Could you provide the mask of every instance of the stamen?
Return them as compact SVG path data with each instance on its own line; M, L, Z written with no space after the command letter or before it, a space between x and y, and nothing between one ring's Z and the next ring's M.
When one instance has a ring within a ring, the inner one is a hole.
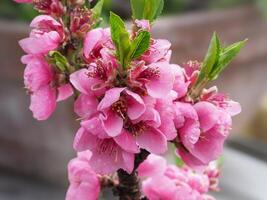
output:
M148 128L146 124L142 121L136 124L132 124L129 120L128 123L125 123L124 128L126 129L135 136L142 134L147 128Z
M102 61L98 60L96 64L95 65L91 64L89 67L89 72L87 74L88 76L93 78L97 78L101 80L105 80L107 79L106 68Z
M125 101L123 100L118 100L117 102L113 103L112 108L111 106L112 111L116 112L121 118L126 119L127 113L127 106Z

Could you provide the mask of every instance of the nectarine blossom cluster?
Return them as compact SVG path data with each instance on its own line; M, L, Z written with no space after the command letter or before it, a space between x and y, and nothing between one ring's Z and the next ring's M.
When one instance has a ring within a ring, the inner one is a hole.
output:
M15 0L22 3L32 3L41 14L34 19L30 25L32 29L30 36L18 42L26 54L21 60L26 66L24 74L25 86L31 97L30 109L37 120L47 120L55 110L58 102L74 96L74 110L80 122L80 127L75 136L73 145L78 157L71 160L68 167L70 186L66 196L66 200L94 200L99 198L101 190L105 187L111 187L114 193L122 199L179 200L185 199L200 200L209 200L214 199L206 193L210 190L217 190L218 177L219 173L217 169L211 169L209 165L221 156L224 142L229 135L232 124L232 118L241 111L240 105L217 91L216 87L206 88L207 83L215 79L230 62L244 44L244 41L223 48L216 34L213 35L207 55L203 62L189 61L181 66L171 63L171 43L164 39L155 39L151 37L152 23L160 13L163 7L163 0L143 1L132 0L133 22L131 30L127 29L121 18L114 13L110 13L110 28L98 27L101 8L103 4L102 0L90 9L85 6L91 3L80 0L35 0L29 1ZM157 156L167 152L169 143L176 146L176 154L186 164L182 167L167 164L163 157Z

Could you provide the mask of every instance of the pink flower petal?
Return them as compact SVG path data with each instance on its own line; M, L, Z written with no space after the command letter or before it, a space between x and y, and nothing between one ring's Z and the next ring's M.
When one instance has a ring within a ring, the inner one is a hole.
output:
M26 87L32 92L36 91L38 89L47 85L52 81L53 77L53 73L44 59L45 58L39 57L31 57L25 69L24 74L24 82Z
M56 107L56 91L48 85L47 85L34 92L31 96L31 100L30 109L33 113L34 118L35 118L38 120L45 120L49 118L54 111Z
M137 94L126 89L125 92L126 93L128 94L127 99L127 114L130 119L133 120L137 119L139 117L145 112L146 108L144 102L141 97Z
M86 58L88 58L90 55L92 51L98 44L100 42L103 35L103 29L97 28L99 29L94 29L88 32L85 38L84 44L84 48L83 52Z
M109 136L112 137L118 136L121 132L123 127L123 119L117 115L117 114L112 111L108 111L105 115L100 115L100 119L102 120L102 124L104 129Z
M149 95L155 98L165 98L171 91L173 87L174 79L174 75L171 70L171 68L169 64L165 62L161 62L159 63L154 63L149 65L148 67L151 67L152 69L159 70L159 77L152 78L152 80L149 80L149 82L145 84L147 91Z
M163 133L162 134L159 130L152 128L148 128L148 129L136 136L136 140L139 146L144 149L152 153L159 154L166 152L167 148L167 140Z
M125 130L123 129L121 134L119 136L115 137L114 136L114 141L123 149L128 152L133 153L138 153L140 151L136 143L135 139L132 134L131 134Z
M194 105L194 107L197 112L199 118L201 129L204 132L210 129L214 126L217 121L219 117L219 113L217 108L212 104L208 102L203 102L205 101L201 102L200 102Z
M82 69L75 72L70 75L70 81L75 88L82 93L87 94L91 94L91 86L89 78L87 75L88 71L86 69Z
M87 131L101 139L107 138L109 137L106 133L104 129L102 128L102 124L100 119L98 117L94 117L88 120L84 121L81 122L82 127L86 129Z
M138 170L138 176L141 177L148 177L155 176L161 174L163 174L167 166L167 162L163 157L151 154L150 154L144 162L139 165Z
M79 129L76 134L75 137L73 145L73 148L77 151L84 151L86 150L95 148L95 147L97 144L97 138L87 131L83 128L83 127Z
M77 115L83 118L87 118L91 116L97 112L96 108L97 108L98 103L97 99L93 96L89 95L80 94L76 101L75 100L74 106L74 110Z
M104 97L100 102L97 108L100 111L102 111L108 108L114 103L119 100L120 96L122 91L126 89L124 88L113 88L111 89L106 92Z
M71 85L70 84L67 84L63 85L58 88L58 92L57 101L61 101L65 100L71 96L73 95L73 89Z

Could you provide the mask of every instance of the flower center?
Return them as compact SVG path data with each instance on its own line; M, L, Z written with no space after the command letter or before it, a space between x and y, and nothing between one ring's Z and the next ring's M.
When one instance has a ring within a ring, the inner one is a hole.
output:
M136 124L134 124L130 121L128 121L124 124L124 128L126 129L135 136L140 135L142 133L148 128L146 124L142 121Z
M120 99L121 100L116 101L118 102L113 103L112 108L111 106L112 111L118 114L121 118L126 119L127 115L127 106L125 101Z
M98 60L96 64L92 64L90 65L88 70L90 71L86 74L90 77L95 78L97 78L102 80L106 80L107 79L106 68L102 61Z

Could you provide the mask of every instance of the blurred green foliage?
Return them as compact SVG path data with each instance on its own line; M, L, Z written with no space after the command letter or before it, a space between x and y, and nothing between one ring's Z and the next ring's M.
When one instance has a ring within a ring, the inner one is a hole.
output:
M33 9L31 5L27 4L19 4L10 0L0 0L0 17L3 18L12 19L16 19L24 21L30 21L33 17L37 15L37 12Z
M265 12L267 17L267 0L165 0L165 6L163 14L173 14L173 13L177 14L182 13L188 11L219 8L225 8L243 4L248 3L257 3L261 9ZM23 21L28 21L32 19L37 13L33 10L31 5L27 4L20 4L16 3L12 0L0 0L0 17L10 19L17 19ZM110 10L114 11L124 18L128 18L131 16L130 9L129 0L105 0L104 11L103 16L105 22L107 18ZM95 3L98 0L94 0Z

